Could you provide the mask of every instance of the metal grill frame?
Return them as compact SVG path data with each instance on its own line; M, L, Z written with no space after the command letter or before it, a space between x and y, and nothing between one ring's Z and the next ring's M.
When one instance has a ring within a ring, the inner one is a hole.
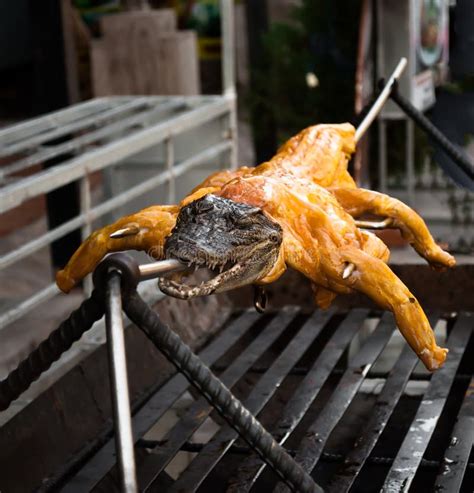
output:
M308 474L321 474L321 459L342 463L329 480L322 478L328 491L349 491L363 474L365 467L374 464L384 465L386 471L380 491L408 491L421 468L438 468L437 486L440 491L460 489L464 472L469 471L469 481L474 482L471 453L474 437L474 368L467 358L467 349L473 345L474 314L464 312L443 317L429 315L433 327L442 319L446 322L449 357L443 368L431 375L421 376L427 385L410 419L406 420L393 455L380 457L373 454L385 431L395 425L391 420L410 380L420 378L415 372L417 358L406 345L392 362L393 367L386 373L372 371L396 329L393 314L353 308L349 313L319 312L307 315L291 307L262 317L246 312L208 347L199 360L140 298L135 289L139 282L180 268L179 261L164 261L140 266L127 255L115 254L104 260L94 274L95 289L90 300L105 306L116 439L116 447L109 430L90 443L55 476L45 479L39 491L57 491L61 486L67 491L109 491L115 488L117 471L125 491L152 491L165 488L167 492L198 491L220 466L220 461L234 453L250 453L251 449L234 445L238 436L233 427L295 491L321 491ZM188 387L182 375L177 375L142 401L131 422L121 308L121 292L124 310L147 336L206 398L196 399L160 442L145 440L144 436ZM374 401L366 423L344 446L348 451L343 455L327 450L327 444L363 387L364 382L372 377L383 378L383 388ZM59 330L33 354L1 386L1 397L7 402L44 368L57 357ZM229 492L261 490L269 478L261 461L250 455L240 463L227 488ZM459 412L456 422L451 411L450 428L451 438L435 456L425 457L456 381ZM213 412L213 406L233 428L221 424L219 430L207 443L193 444L192 439L195 432ZM284 390L286 403L268 424L274 439L252 417L271 410L281 386L291 374L300 380ZM166 473L165 468L182 449L199 453L174 482ZM350 345L369 316L378 321L354 350ZM227 389L244 384L243 409ZM134 448L150 450L141 459L135 473ZM288 439L292 439L294 461L280 448ZM276 492L288 491L286 486L273 479ZM217 380L202 361L220 375ZM465 375L458 374L462 362ZM86 318L88 310L80 308ZM243 383L252 374L251 382ZM114 466L117 456L120 467ZM73 326L81 325L78 318Z
M257 417L278 392L280 384L290 375L298 375L300 380L292 391L292 395L270 430L277 442L283 444L292 436L330 378L339 375L322 409L306 430L298 448L290 452L308 473L313 471L320 460L341 463L326 491L334 492L350 491L366 464L380 463L389 467L381 492L407 491L420 468L439 468L436 484L440 491L458 491L467 468L474 469L474 463L469 463L474 437L474 375L465 382L465 395L456 422L452 422L451 441L440 463L423 458L448 398L466 349L473 336L474 315L462 312L449 321L450 329L446 344L451 351L445 366L432 375L417 376L414 372L418 359L407 345L399 354L391 371L382 375L372 372L373 368L396 328L392 314L374 313L367 309L355 309L345 314L332 311L303 314L296 307L261 316L248 311L243 313L200 354L201 359L218 373L223 383L232 388L250 372L260 376L242 402ZM147 432L189 386L179 373L157 391L133 416L133 440L136 450L145 448L149 451L137 467L139 491L194 492L199 490L223 458L233 454L245 454L226 491L230 493L261 490L261 479L266 466L245 447L236 446L237 434L230 426L222 425L217 433L204 444L192 444L192 436L212 412L212 407L202 397L194 402L160 442L142 439ZM325 450L330 435L338 425L365 381L375 377L383 377L384 382L368 421L358 434L358 438L346 457ZM417 411L395 456L379 458L372 453L402 396L409 381L414 378L430 379L427 388L420 400ZM61 481L68 477L66 491L111 490L116 472L113 437L96 450L80 458L80 470L72 475L66 470L62 472ZM176 481L171 481L163 470L181 450L196 452L196 456ZM379 317L378 325L365 339L357 352L349 358L348 349L367 317ZM244 335L259 327L259 332L246 343L245 350L226 363L215 365ZM324 346L307 367L303 369L297 364L310 348L318 345ZM264 367L258 366L262 356L286 336L287 340ZM442 318L431 315L430 320L433 325ZM287 491L287 487L278 484L275 491ZM40 491L53 491L46 486Z

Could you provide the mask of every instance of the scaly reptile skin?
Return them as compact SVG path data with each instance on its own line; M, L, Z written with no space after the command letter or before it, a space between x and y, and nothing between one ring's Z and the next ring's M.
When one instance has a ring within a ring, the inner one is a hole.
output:
M418 301L387 265L389 250L379 238L369 232L357 228L354 218L366 213L392 218L393 223L421 256L437 269L454 266L455 259L436 244L422 219L411 209L400 201L376 192L357 188L347 169L348 160L355 149L355 129L350 124L320 125L309 127L288 141L271 160L255 168L241 168L235 171L223 171L210 176L177 206L153 206L126 217L92 234L80 247L63 270L57 273L57 284L66 293L95 267L105 254L115 251L133 249L146 251L155 259L165 258L165 240L173 237L173 229L181 209L207 196L219 197L260 210L269 219L280 226L282 238L277 246L276 255L268 255L272 265L258 266L262 275L240 278L239 285L252 283L265 285L278 279L288 267L298 270L312 282L316 305L327 308L337 294L358 291L365 293L383 308L393 312L400 330L410 345L429 370L434 370L444 363L447 350L437 346L431 327ZM127 230L126 237L110 238L111 234L122 229ZM224 255L220 265L228 267L229 257ZM192 295L199 295L199 289L193 289ZM232 254L233 261L238 263L239 259ZM232 230L221 233L232 235ZM256 244L264 239L253 239ZM210 294L209 288L201 294ZM225 282L219 290L226 289ZM212 262L219 265L219 258ZM163 289L168 281L163 281Z

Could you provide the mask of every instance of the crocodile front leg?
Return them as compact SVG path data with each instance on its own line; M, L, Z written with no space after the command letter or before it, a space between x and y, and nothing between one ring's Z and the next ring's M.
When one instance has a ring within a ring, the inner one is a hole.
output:
M425 314L418 301L403 283L382 260L375 258L356 248L347 247L338 250L342 260L347 263L351 263L356 267L346 279L342 279L341 273L325 269L326 265L322 265L322 269L332 278L335 284L343 283L348 288L354 289L367 295L381 307L393 312L400 331L409 344L424 364L428 370L433 371L444 363L448 350L437 346L433 331Z
M393 219L393 226L400 229L404 238L411 244L418 254L425 258L435 269L442 269L455 266L455 259L448 253L442 250L435 242L424 221L413 209L396 199L384 194L365 189L331 188L331 192L346 211L354 217L358 217L365 213L369 213Z
M136 250L145 251L155 259L161 259L164 255L163 249L165 239L170 233L175 224L177 215L179 210L178 206L153 206L120 219L116 222L92 233L81 245L71 258L65 267L56 274L56 281L58 286L63 292L67 293L88 274L92 272L105 255L112 252L128 250Z

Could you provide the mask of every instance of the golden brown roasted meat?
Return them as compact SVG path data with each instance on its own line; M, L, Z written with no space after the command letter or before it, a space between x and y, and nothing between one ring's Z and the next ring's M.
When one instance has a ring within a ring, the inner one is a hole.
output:
M455 262L452 256L445 252L435 243L424 222L414 211L400 201L376 192L357 188L347 170L347 163L355 149L354 128L348 124L336 125L317 125L306 129L288 141L271 160L255 168L241 168L235 171L223 171L210 176L177 206L153 206L126 217L92 234L77 251L64 269L57 274L57 285L66 293L88 273L92 271L105 254L115 251L133 249L146 251L156 259L164 258L165 239L171 234L180 210L208 194L258 208L283 229L283 238L275 262L256 279L252 278L255 284L268 284L278 279L288 266L299 271L311 281L317 305L326 309L338 293L349 293L355 290L365 293L382 307L393 312L400 330L410 345L429 370L434 370L444 362L447 350L437 346L431 327L419 303L407 288L387 266L389 251L383 242L370 232L358 228L354 219L366 213L391 218L392 223L424 258L435 268L452 267ZM119 230L125 231L121 238L111 238L110 235Z

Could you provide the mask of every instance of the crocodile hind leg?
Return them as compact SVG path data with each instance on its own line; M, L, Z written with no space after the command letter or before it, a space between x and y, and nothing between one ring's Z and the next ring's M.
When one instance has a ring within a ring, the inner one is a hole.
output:
M392 219L392 226L400 229L403 236L421 256L425 258L435 269L442 269L455 266L455 259L448 253L442 250L435 242L422 218L412 209L398 200L384 194L364 189L332 188L331 192L346 211L355 218L367 213L374 214Z
M92 272L105 255L112 252L128 250L136 250L145 251L154 258L159 259L163 257L163 251L164 241L174 227L179 209L178 206L153 206L122 218L116 222L94 232L84 241L71 258L65 267L57 273L56 278L57 285L63 292L67 293L88 274Z
M366 294L380 306L393 312L399 329L408 343L429 370L434 370L442 365L446 357L447 350L438 346L428 320L419 303L413 295L403 283L382 260L371 256L361 250L351 247L342 247L339 252L343 261L354 264L355 269L345 280L341 280L340 273L334 283L344 283L346 288L350 288ZM335 277L335 272L331 272L331 276Z

